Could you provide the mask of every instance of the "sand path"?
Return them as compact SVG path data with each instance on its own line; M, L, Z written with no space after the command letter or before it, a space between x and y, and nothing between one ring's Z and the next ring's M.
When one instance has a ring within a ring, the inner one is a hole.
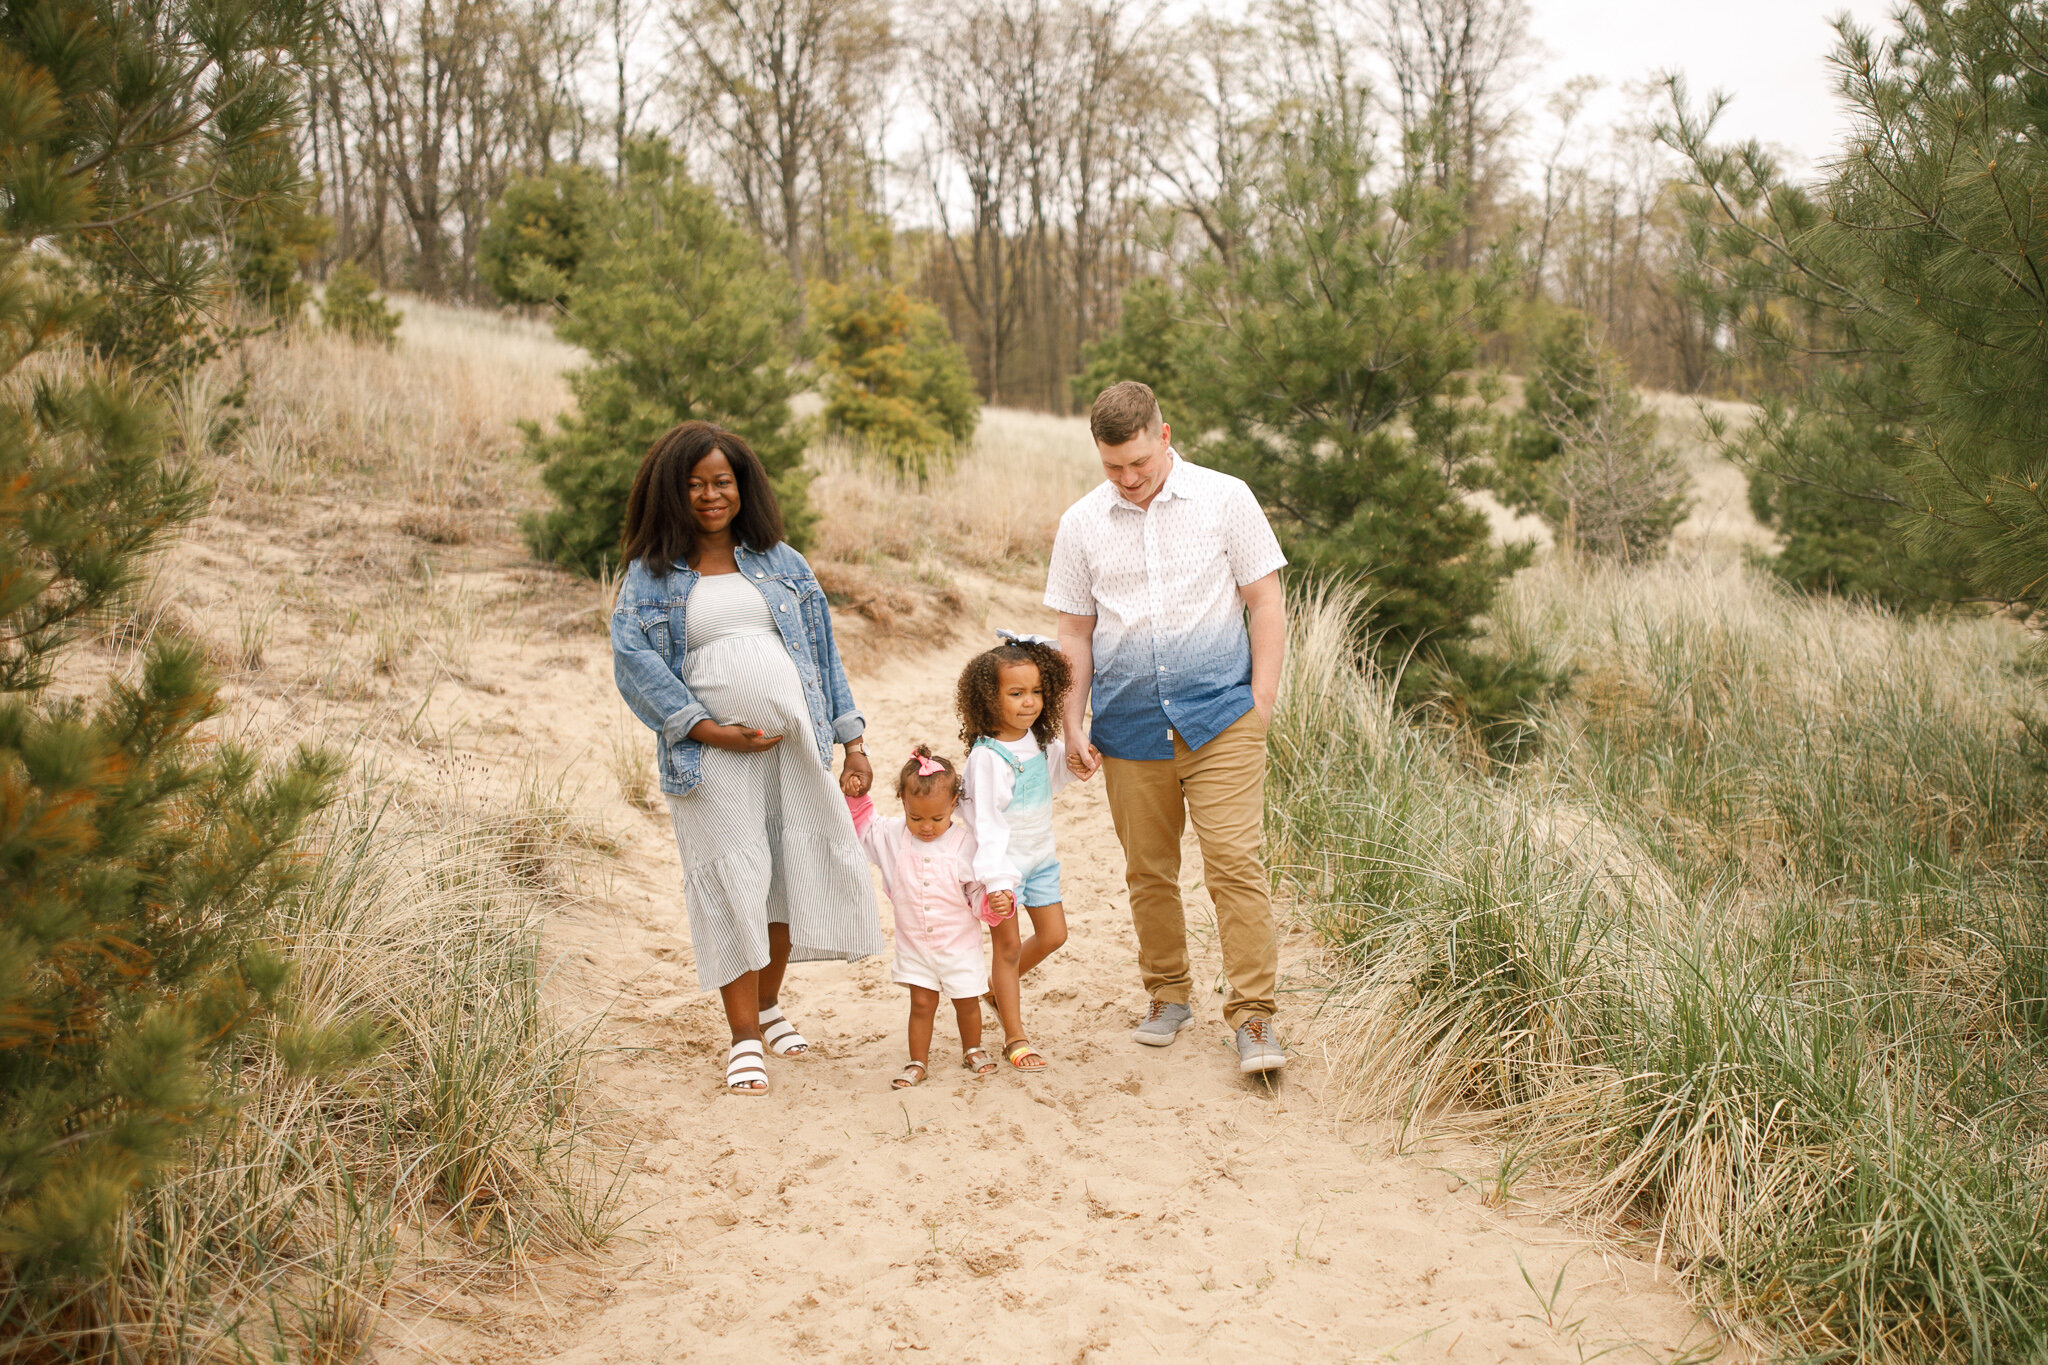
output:
M1277 1086L1240 1078L1214 993L1196 1000L1198 1024L1168 1050L1137 1047L1127 1037L1142 1003L1118 851L1098 781L1065 792L1056 810L1072 939L1026 986L1027 1021L1052 1064L1041 1076L968 1077L943 1009L930 1083L903 1093L886 1085L905 1057L906 992L889 982L888 959L793 968L783 1003L817 1047L804 1059L771 1059L772 1095L751 1099L722 1094L723 1023L714 998L698 993L677 897L666 819L635 814L599 897L556 929L581 991L609 1010L599 1037L616 1048L598 1083L637 1138L643 1159L627 1190L628 1226L595 1268L546 1274L457 1328L446 1311L413 1320L400 1353L446 1358L574 1362L945 1359L966 1361L1307 1360L1555 1361L1673 1359L1710 1339L1675 1293L1644 1264L1602 1252L1563 1231L1489 1209L1450 1168L1481 1177L1485 1154L1455 1146L1392 1156L1379 1129L1340 1129L1323 1101L1303 932L1288 932L1280 1024L1297 1056ZM980 628L855 681L880 775L920 739L955 751L952 681L986 632ZM549 676L547 713L610 714L608 671L593 663ZM1221 982L1206 897L1190 892L1199 982ZM1025 629L1051 625L1026 593L994 587L993 620ZM528 737L546 724L538 708L521 708ZM1524 1274L1554 1300L1549 1319ZM1201 883L1191 840L1186 884Z

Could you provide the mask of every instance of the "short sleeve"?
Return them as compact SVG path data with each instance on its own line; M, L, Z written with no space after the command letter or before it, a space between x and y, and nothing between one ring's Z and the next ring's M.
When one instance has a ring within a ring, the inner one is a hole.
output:
M1092 580L1082 534L1072 517L1063 517L1057 531L1050 561L1044 604L1057 611L1078 616L1095 616L1097 612Z
M1264 513L1248 486L1238 481L1232 489L1226 504L1221 527L1226 555L1236 584L1244 588L1285 566L1287 561Z

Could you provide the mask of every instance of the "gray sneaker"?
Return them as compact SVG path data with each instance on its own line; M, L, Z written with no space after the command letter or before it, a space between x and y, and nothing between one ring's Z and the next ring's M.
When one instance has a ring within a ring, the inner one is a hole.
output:
M1192 1011L1188 1005L1153 1000L1144 1019L1134 1032L1133 1037L1137 1043L1162 1047L1173 1043L1179 1031L1192 1023Z
M1240 1072L1248 1074L1275 1071L1285 1067L1287 1060L1275 1037L1270 1019L1262 1016L1253 1016L1236 1030L1235 1036L1240 1062Z

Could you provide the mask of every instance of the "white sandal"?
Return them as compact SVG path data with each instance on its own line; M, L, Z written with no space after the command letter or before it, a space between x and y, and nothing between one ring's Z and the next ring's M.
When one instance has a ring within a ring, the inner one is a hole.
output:
M761 1040L744 1039L732 1044L729 1050L725 1079L729 1093L741 1095L760 1095L768 1093L768 1081Z
M778 1004L759 1011L759 1020L767 1046L778 1056L798 1055L808 1051L810 1046L793 1024L787 1020Z

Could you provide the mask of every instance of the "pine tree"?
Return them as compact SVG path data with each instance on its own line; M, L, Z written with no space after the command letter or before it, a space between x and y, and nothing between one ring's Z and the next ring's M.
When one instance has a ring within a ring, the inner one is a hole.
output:
M330 272L319 303L322 325L328 330L344 334L356 342L389 348L395 344L404 313L390 308L386 300L377 294L374 280L367 272L352 263L342 262Z
M980 403L966 359L935 307L911 297L900 285L866 275L843 283L819 282L810 287L812 346L827 399L824 415L827 427L891 462L901 471L921 477L947 462L971 438L980 416Z
M1710 141L1712 118L1683 105L1664 136L1691 160L1697 186L1691 209L1747 348L1798 378L1731 447L1754 468L1753 504L1786 540L1775 567L1795 583L1871 596L1904 607L1986 600L2034 616L2048 600L2047 408L2038 379L2048 358L2048 223L2041 210L2048 197L2048 83L2039 56L2048 46L2048 11L2016 0L1918 0L1883 42L1846 20L1834 58L1853 122L1847 145L1823 182L1810 192L1789 185L1758 147L1719 148Z
M1229 264L1213 254L1192 268L1174 334L1187 339L1171 357L1176 443L1193 458L1243 477L1269 512L1297 573L1335 576L1364 587L1375 646L1404 673L1408 696L1436 694L1485 718L1512 712L1532 675L1474 650L1480 622L1504 576L1528 560L1529 547L1495 547L1486 517L1459 497L1462 476L1488 434L1471 401L1479 335L1496 321L1512 292L1506 260L1463 272L1445 265L1445 253L1465 230L1461 195L1410 177L1380 191L1368 137L1356 120L1318 118L1288 141L1278 180L1269 190L1269 223Z
M1121 298L1117 325L1083 348L1083 368L1069 383L1075 402L1085 409L1101 390L1126 379L1150 385L1163 403L1179 408L1180 379L1177 355L1188 339L1180 324L1180 300L1170 282L1156 277L1146 277L1133 282Z
M300 873L287 851L299 827L324 801L333 761L305 751L271 773L240 747L199 737L218 704L196 643L159 638L134 681L110 684L95 702L60 699L50 688L67 645L132 587L144 558L199 509L205 496L188 467L167 467L153 373L63 353L120 308L79 283L150 295L166 318L198 311L233 281L232 235L182 236L190 222L230 223L296 190L296 170L278 165L276 146L290 143L289 55L308 38L305 12L272 0L203 0L170 6L68 1L9 5L0 22L0 201L7 205L0 247L0 1332L14 1350L50 1313L61 1313L82 1355L102 1350L81 1293L104 1268L112 1231L129 1195L176 1164L199 1125L232 1103L218 1066L281 998L289 967L267 935L270 911ZM110 353L168 366L189 353L154 344ZM137 246L126 266L104 266L121 242Z
M622 196L579 269L556 331L591 354L593 364L568 374L578 410L559 418L554 432L529 427L528 448L558 506L526 521L527 538L537 554L593 574L616 561L630 481L648 446L676 423L690 419L712 420L743 435L761 457L774 482L792 542L800 542L807 524L802 442L788 403L799 387L792 342L801 308L786 271L730 219L706 189L690 181L665 145L645 142L636 147Z
M599 173L585 166L557 165L538 175L515 178L508 184L477 242L477 273L504 303L563 305L604 211L607 189Z
M1586 318L1569 312L1552 319L1536 339L1521 408L1509 421L1499 453L1485 472L1485 482L1510 508L1542 518L1564 543L1594 557L1636 561L1661 552L1690 506L1690 477L1676 454L1659 440L1655 415L1643 407L1619 358L1593 340Z

